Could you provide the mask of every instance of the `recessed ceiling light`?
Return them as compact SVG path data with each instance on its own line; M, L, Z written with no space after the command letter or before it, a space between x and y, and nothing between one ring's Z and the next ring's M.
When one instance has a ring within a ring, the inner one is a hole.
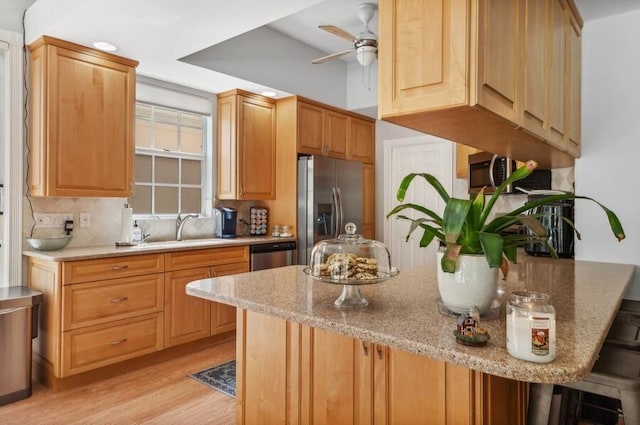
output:
M110 43L101 41L93 42L93 46L98 49L103 51L112 52L117 50L117 46L114 45Z
M276 92L272 91L263 91L260 93L264 96L270 97L274 97L278 94Z

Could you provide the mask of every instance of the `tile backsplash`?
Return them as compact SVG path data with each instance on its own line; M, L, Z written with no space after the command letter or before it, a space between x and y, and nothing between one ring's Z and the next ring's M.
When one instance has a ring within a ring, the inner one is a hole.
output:
M97 246L114 244L120 237L120 224L122 208L127 198L30 198L34 213L72 213L74 223L73 238L68 246L73 247ZM175 218L135 219L143 231L150 234L149 241L160 240L171 240L175 238ZM208 238L213 237L214 227L214 221L212 217L203 217L186 222L183 231L183 239ZM34 223L29 202L25 196L23 200L23 234L25 239L31 236L32 232L34 236L51 236L63 234L63 228L44 228L34 227ZM238 211L238 220L244 220L249 221L249 207L261 204L254 201L216 201L216 206L227 207L235 207ZM90 225L86 227L80 227L80 213L90 213ZM248 227L239 222L237 228L238 235L248 234ZM24 250L31 249L24 240L23 245Z

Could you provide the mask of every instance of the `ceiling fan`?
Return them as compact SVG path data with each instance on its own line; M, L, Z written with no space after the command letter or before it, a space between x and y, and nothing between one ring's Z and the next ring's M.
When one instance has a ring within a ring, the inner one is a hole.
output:
M346 31L332 25L320 25L319 28L340 37L353 43L353 48L332 54L313 60L311 64L320 64L349 53L355 51L358 62L363 66L369 66L377 57L377 49L378 43L377 36L369 29L368 25L375 13L378 5L371 3L363 3L358 6L358 17L364 24L364 28L356 37Z

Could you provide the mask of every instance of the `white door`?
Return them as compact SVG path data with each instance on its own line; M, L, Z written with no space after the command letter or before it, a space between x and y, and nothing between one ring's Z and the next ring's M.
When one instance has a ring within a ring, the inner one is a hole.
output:
M400 203L396 198L396 193L400 183L405 176L410 173L428 173L437 177L447 191L451 194L453 185L453 143L432 136L427 135L416 137L398 139L384 140L384 216ZM392 217L384 221L384 241L390 251L392 264L401 271L434 262L437 243L433 242L426 248L420 248L419 243L422 233L419 229L414 232L407 243L406 238L410 222ZM404 203L416 203L431 209L441 215L445 206L444 202L434 189L421 177L415 178L405 196ZM405 210L407 216L417 218L422 215L411 210Z

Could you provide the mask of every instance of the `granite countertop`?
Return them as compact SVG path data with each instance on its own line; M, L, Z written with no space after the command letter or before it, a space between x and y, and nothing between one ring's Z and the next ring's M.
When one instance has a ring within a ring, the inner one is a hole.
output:
M486 347L468 347L456 343L453 332L456 327L456 318L439 313L437 305L438 294L435 265L400 272L398 276L377 284L360 286L361 293L369 300L369 306L360 310L342 311L334 308L333 302L341 294L342 286L316 281L303 272L303 266L293 266L195 281L186 285L188 294L208 299L369 341L499 376L522 381L542 383L562 383L580 380L587 376L595 361L634 271L633 265L603 263L532 257L520 255L518 265L512 266L507 281L499 281L503 304L498 318L480 322L490 333L491 339ZM506 350L505 305L511 292L524 289L541 291L549 294L551 303L556 309L557 356L553 362L545 364L528 362L511 357Z
M164 252L189 250L224 247L242 245L252 245L275 242L287 242L297 240L293 237L288 238L264 236L262 237L239 237L231 239L210 238L208 239L192 239L180 241L165 241L149 242L127 247L118 247L114 244L89 247L81 247L65 248L54 251L24 251L22 255L49 261L68 261L92 259Z

